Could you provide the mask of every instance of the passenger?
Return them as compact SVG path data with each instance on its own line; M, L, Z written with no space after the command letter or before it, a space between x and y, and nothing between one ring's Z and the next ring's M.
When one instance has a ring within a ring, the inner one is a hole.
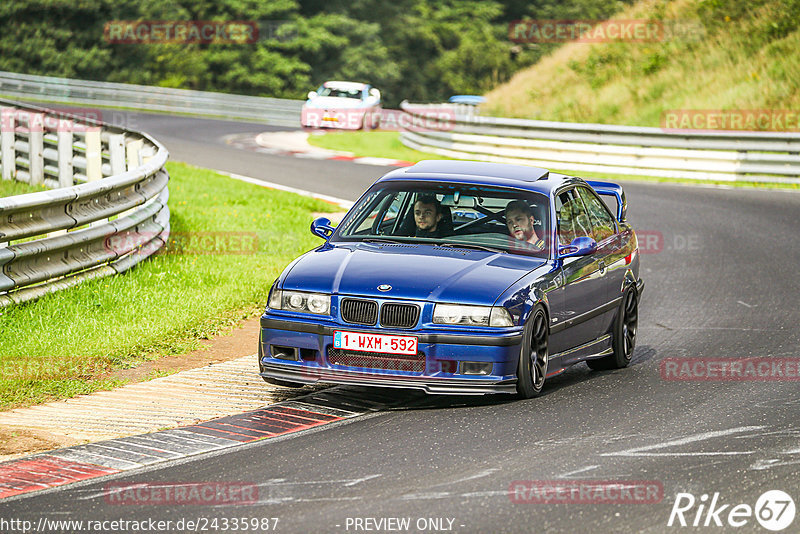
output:
M535 221L531 207L525 202L521 200L512 200L505 208L506 223L511 236L518 240L529 244L539 250L544 249L545 242L536 232L534 227Z
M414 218L416 226L416 237L436 238L444 236L443 229L441 223L443 216L443 212L441 204L434 195L423 195L418 198L414 205Z

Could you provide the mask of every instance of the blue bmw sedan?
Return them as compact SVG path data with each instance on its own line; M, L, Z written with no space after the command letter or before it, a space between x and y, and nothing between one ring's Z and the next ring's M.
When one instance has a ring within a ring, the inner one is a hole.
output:
M351 384L418 389L437 394L512 393L524 398L540 395L547 379L584 360L592 369L623 368L630 362L636 339L639 301L644 285L639 276L639 254L635 231L626 221L626 200L622 188L614 183L587 181L534 167L463 161L425 161L387 173L365 192L335 229L325 217L313 221L310 230L326 242L293 261L272 285L261 324L258 356L261 376L269 383L291 386L315 383Z

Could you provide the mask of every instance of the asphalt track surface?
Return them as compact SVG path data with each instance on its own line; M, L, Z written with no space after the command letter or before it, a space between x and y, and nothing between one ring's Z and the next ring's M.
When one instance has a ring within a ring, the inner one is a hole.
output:
M259 484L257 504L233 506L119 506L106 504L102 491L107 479L0 502L0 517L34 520L43 517L81 520L215 518L279 518L278 532L361 532L354 519L411 518L408 532L418 532L421 518L446 518L440 530L427 525L426 531L483 532L664 532L678 493L691 493L699 502L684 514L689 525L695 519L701 495L719 493L717 506L729 505L719 516L725 527L680 528L675 531L766 532L751 515L742 529L726 524L731 507L742 503L752 507L765 490L784 490L800 505L800 394L797 381L675 381L662 378L661 363L667 358L800 358L800 280L800 193L712 188L664 184L624 183L629 202L629 219L641 236L653 235L641 262L646 288L641 302L638 343L629 369L594 373L583 363L548 381L540 398L522 401L499 397L441 397L412 392L346 387L327 389L332 402L376 403L372 414L320 429L134 472L113 479L121 483L244 482ZM174 159L354 200L385 168L334 161L314 161L248 152L224 146L218 139L225 134L264 131L264 126L136 114L136 125L165 143ZM508 493L513 481L555 480L651 481L663 487L663 500L653 504L552 502L545 504L513 502ZM799 516L785 532L800 532Z

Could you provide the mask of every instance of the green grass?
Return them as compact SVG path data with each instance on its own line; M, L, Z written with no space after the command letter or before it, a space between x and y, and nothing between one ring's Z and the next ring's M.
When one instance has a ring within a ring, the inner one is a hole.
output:
M325 202L282 191L271 190L230 179L215 172L179 163L169 163L171 230L185 244L187 237L231 232L253 238L257 246L246 254L199 254L177 253L159 254L122 275L91 281L29 303L0 310L0 410L117 386L119 382L101 378L109 370L131 367L159 356L184 353L198 347L198 340L210 337L224 327L263 310L271 283L290 260L322 242L308 231L313 212L340 210ZM253 340L253 353L257 348L257 339Z
M424 159L449 159L435 154L417 151L407 147L400 142L398 131L359 131L357 132L328 132L316 135L310 135L308 140L309 144L322 148L353 153L356 157L375 157L388 158L412 162L417 162Z
M399 132L335 132L322 135L310 136L309 141L313 145L332 150L347 151L358 157L369 156L396 159L412 162L428 159L454 159L448 157L414 150L404 146L399 139ZM556 172L588 179L619 181L635 181L639 182L720 185L735 187L750 187L774 189L800 189L800 184L789 184L739 181L703 180L611 174L592 172L575 172L563 169L550 169Z
M32 186L26 183L15 181L17 180L0 180L0 198L47 190L47 188L43 186Z
M666 30L677 25L686 32L672 37L668 33L654 42L573 43L564 45L529 68L518 72L511 80L488 93L483 113L489 115L560 121L653 126L660 126L664 110L797 110L800 105L800 4L795 0L653 0L638 2L614 18L621 19L647 19L663 23Z

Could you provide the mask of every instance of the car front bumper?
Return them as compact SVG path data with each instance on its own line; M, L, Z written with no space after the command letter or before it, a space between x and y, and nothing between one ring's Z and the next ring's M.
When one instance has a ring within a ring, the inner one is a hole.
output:
M432 394L484 394L516 392L516 369L522 337L522 329L512 329L492 335L419 330L409 331L359 327L355 325L325 324L279 318L265 314L261 319L261 341L259 349L259 364L262 377L303 384L328 383L419 389ZM424 355L424 368L415 372L404 369L354 367L330 363L329 352L333 345L334 330L342 330L376 334L388 334L417 337L419 352ZM459 361L491 363L491 371L487 374L460 374ZM296 348L296 359L274 358L271 351L276 346ZM446 366L443 362L449 362L450 368Z

